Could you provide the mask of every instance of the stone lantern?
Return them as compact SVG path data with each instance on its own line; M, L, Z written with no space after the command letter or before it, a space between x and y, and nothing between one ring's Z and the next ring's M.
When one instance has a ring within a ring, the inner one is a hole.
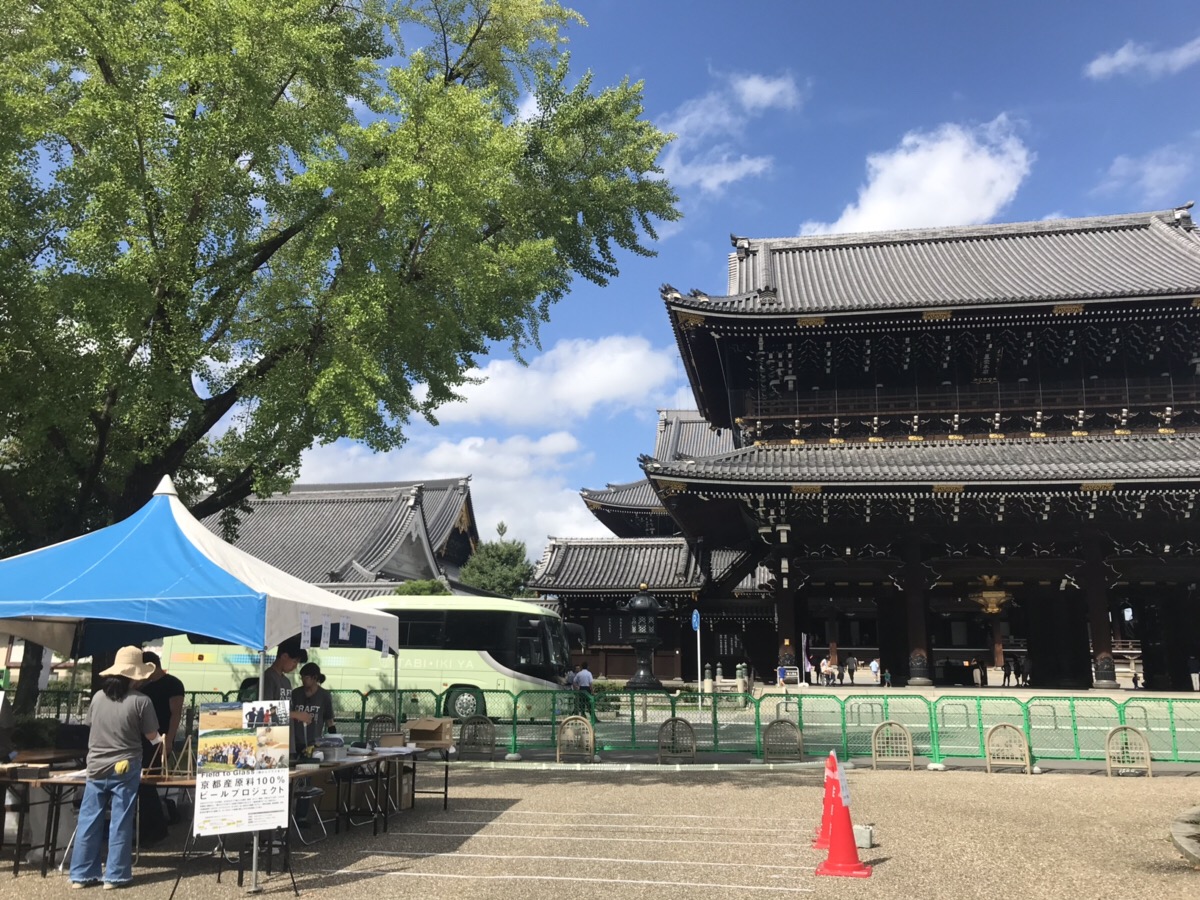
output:
M662 690L663 686L653 673L652 653L661 642L657 634L657 618L660 613L670 611L670 607L659 603L655 597L647 592L647 584L641 583L639 592L619 607L630 615L629 644L635 652L636 670L625 686L627 690Z

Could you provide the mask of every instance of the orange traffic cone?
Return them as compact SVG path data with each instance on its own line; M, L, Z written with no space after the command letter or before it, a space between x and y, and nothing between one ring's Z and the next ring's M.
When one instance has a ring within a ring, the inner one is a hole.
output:
M831 751L827 760L824 776L824 794L822 816L813 845L813 849L824 850L829 849L833 818L834 787L838 782L838 765L835 751Z
M866 878L871 875L871 867L862 864L858 856L847 797L843 793L842 782L839 778L834 781L834 793L829 852L827 859L816 868L815 875L821 875Z

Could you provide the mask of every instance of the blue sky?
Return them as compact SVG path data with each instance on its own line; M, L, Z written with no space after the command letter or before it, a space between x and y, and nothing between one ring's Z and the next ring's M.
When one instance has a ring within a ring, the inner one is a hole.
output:
M343 441L306 454L302 481L412 480L469 474L481 534L490 539L499 520L539 558L548 536L583 537L608 534L584 507L577 490L640 479L637 455L652 452L658 408L694 407L658 290L661 283L724 294L730 232L757 237L1083 216L1168 208L1200 197L1200 9L1193 3L1061 2L757 3L593 0L576 6L590 24L569 31L573 72L594 71L598 87L628 77L643 81L647 116L679 136L661 160L680 197L684 219L663 229L655 258L623 257L620 276L604 289L583 282L556 308L525 368L500 351L480 364L484 383L441 412L439 428L414 421L405 447L384 455Z

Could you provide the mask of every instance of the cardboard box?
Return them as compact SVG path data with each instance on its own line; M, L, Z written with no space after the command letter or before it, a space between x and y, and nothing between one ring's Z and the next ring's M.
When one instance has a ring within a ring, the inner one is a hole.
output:
M380 735L378 741L378 746L383 747L405 747L409 739L407 732L394 732Z
M453 745L453 718L419 718L407 721L407 728L409 732L409 740L422 749L447 748Z

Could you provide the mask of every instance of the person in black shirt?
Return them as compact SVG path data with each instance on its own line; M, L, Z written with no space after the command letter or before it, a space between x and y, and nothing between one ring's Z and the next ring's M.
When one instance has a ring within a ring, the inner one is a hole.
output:
M293 713L298 711L307 714L308 721L300 720L293 721L293 746L297 751L312 745L327 731L336 732L332 694L321 686L326 679L315 662L308 662L300 669L301 685L291 693L291 706Z
M150 678L137 684L136 689L152 701L158 723L158 729L165 739L156 747L143 739L143 770L149 773L164 773L169 756L173 749L182 716L185 692L182 680L163 672L160 657L152 651L143 651L143 663L154 664L154 671ZM139 813L139 842L141 847L150 847L168 837L168 821L156 787L152 784L142 783L138 790Z

